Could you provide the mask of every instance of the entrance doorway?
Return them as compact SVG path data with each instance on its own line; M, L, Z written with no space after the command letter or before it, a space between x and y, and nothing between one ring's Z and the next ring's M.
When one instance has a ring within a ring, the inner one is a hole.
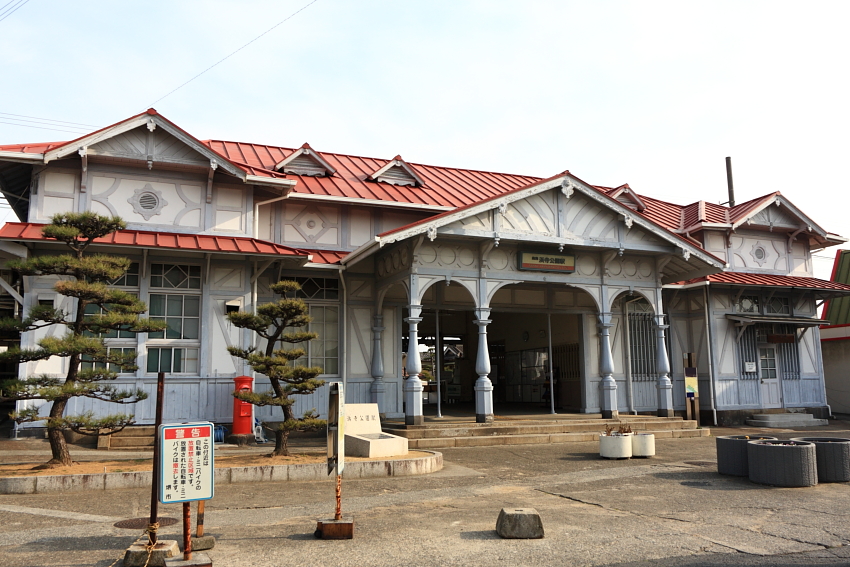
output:
M772 346L759 346L759 363L760 385L763 408L781 408L782 406L778 363L776 353L776 348Z

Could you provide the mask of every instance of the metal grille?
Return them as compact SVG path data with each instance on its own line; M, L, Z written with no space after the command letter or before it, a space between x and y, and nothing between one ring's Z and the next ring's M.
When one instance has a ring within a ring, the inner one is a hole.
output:
M741 379L759 380L758 368L755 372L746 372L745 362L755 362L759 360L758 343L766 343L770 334L796 334L796 329L793 325L783 324L760 324L747 327L743 333L738 344L738 351L741 367ZM781 378L785 380L800 380L800 365L798 340L792 343L780 343L776 344L780 367Z
M656 354L657 338L653 313L628 313L629 335L629 345L631 360L631 368L632 380L637 382L646 381L652 381L658 378Z
M574 343L572 344L554 345L552 349L553 353L553 368L557 369L558 373L555 379L567 381L579 381L581 378L581 368L579 344Z
M781 376L783 380L798 380L801 378L800 373L799 348L798 340L796 336L796 327L786 324L776 325L778 334L791 334L795 335L795 341L792 343L781 343L777 344L777 348L779 359Z

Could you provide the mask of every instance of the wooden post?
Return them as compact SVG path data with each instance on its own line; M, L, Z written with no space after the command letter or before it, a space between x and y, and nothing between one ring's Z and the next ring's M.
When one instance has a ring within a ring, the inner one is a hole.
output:
M196 531L196 537L199 538L203 537L204 533L204 518L205 504L205 500L200 500L198 503L197 521L196 522L197 526Z
M159 427L162 423L164 387L164 372L157 373L157 388L155 418L155 434L156 440L154 445L153 474L151 493L151 501L149 523L152 526L157 523L158 515L158 492L160 484L160 468L161 462L159 435ZM157 532L154 528L149 534L150 543L154 546L157 542Z

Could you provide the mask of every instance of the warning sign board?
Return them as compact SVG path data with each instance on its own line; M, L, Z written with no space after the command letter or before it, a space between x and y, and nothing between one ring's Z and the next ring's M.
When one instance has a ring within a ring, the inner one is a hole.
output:
M209 422L199 423L165 424L160 426L158 438L161 459L159 499L160 503L172 503L211 499L214 493L214 469L213 424Z

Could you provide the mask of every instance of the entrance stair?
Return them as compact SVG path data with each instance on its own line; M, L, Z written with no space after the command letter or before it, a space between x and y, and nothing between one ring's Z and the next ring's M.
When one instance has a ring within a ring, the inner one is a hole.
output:
M622 425L627 425L635 432L655 434L656 438L706 437L710 435L710 429L698 427L697 421L676 417L668 418L634 415L622 416L618 419L603 419L585 414L580 417L571 417L567 415L556 415L543 420L537 416L498 418L491 424L481 424L473 422L454 421L441 423L438 418L428 418L424 425L405 425L403 420L385 420L382 426L384 431L407 438L409 449L434 449L452 447L466 447L523 444L539 444L596 441L607 425L615 430Z
M156 428L152 425L137 425L125 427L125 429L112 435L98 437L97 448L101 450L140 451L153 451L155 443L155 438Z
M816 419L812 414L804 413L769 413L765 414L756 414L751 418L746 420L746 424L754 427L771 428L790 428L805 427L824 426L829 424L829 421L825 419Z

